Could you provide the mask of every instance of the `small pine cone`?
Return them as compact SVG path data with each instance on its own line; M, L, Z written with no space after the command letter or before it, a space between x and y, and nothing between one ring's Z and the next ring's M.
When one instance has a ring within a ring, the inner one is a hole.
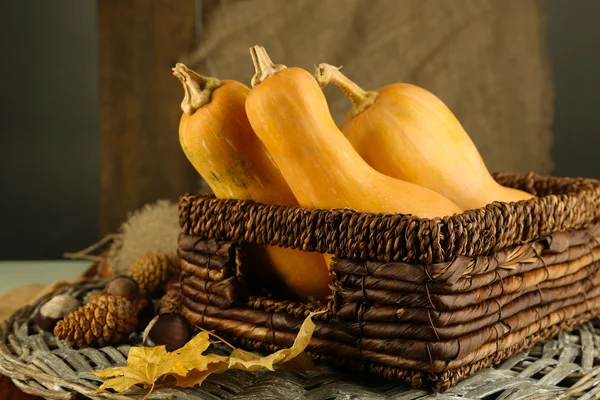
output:
M142 256L136 258L130 267L129 272L129 276L135 280L138 284L142 293L153 294L164 285L171 274L178 273L179 268L179 259L169 255L149 252Z
M82 347L86 346L101 347L108 345L124 343L134 331L138 321L137 311L132 303L124 297L105 295L98 295L92 302L87 304L58 322L54 330L55 336L70 343L75 347Z
M159 306L159 314L174 313L180 313L181 309L182 301L182 295L178 292L168 292L160 299Z

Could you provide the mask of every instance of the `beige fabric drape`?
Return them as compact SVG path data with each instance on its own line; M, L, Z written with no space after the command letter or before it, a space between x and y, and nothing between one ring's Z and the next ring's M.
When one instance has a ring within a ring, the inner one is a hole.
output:
M438 95L457 115L477 145L490 169L515 172L549 172L552 165L550 157L552 108L552 90L549 62L546 55L544 18L538 0L222 0L201 0L196 6L201 7L202 23L198 50L182 59L204 74L237 79L249 84L253 71L248 49L251 45L260 44L266 47L275 63L304 67L312 72L316 63L325 62L344 66L344 72L366 89L373 89L390 82L403 81L423 86ZM334 89L327 87L326 91L332 113L339 123L350 103Z

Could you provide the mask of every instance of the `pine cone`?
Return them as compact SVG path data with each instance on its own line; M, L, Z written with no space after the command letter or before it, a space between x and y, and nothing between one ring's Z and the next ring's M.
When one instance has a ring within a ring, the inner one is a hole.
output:
M102 347L107 345L124 343L134 331L137 324L137 311L131 302L125 298L120 296L100 295L92 302L87 304L58 322L54 330L55 336L70 343L75 347L89 346L94 347Z
M129 276L135 280L138 284L142 293L149 294L153 294L165 284L169 276L174 276L180 273L179 259L174 256L149 252L142 256L136 258L130 267L129 272Z
M182 301L182 295L178 292L172 291L174 292L169 292L164 295L161 299L159 303L159 314L174 313L180 313L181 309Z
M97 291L93 291L88 293L84 298L84 299L83 303L86 304L93 303L100 298L106 295L106 292L98 290Z

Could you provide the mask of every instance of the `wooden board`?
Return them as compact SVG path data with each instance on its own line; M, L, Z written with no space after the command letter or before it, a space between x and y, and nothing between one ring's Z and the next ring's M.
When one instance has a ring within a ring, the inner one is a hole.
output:
M185 192L194 191L200 179L183 154L178 144L178 124L181 113L179 105L183 96L181 85L172 75L171 70L181 55L190 52L195 46L195 0L132 0L128 1L112 0L98 1L101 114L101 151L100 218L99 229L103 235L115 231L126 218L128 213L158 199L176 199Z

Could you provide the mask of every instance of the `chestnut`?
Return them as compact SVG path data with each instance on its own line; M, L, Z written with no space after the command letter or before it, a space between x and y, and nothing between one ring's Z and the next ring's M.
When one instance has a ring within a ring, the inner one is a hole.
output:
M132 294L136 294L140 293L140 289L138 283L130 277L126 276L117 276L109 282L105 290L107 294L115 296L127 296Z
M79 301L69 294L62 294L55 296L41 306L34 317L34 320L41 329L48 332L53 332L55 325L66 316L77 310L81 305Z
M140 332L144 330L149 323L155 316L156 314L154 302L147 296L138 293L125 296L134 306L137 309L138 323L136 327L136 331Z
M193 330L187 319L180 314L176 313L166 313L158 316L152 320L144 334L144 346L156 346L165 345L167 351L171 352L184 346L192 338Z
M178 277L170 277L166 283L165 289L165 293L174 292L180 292L180 278Z

